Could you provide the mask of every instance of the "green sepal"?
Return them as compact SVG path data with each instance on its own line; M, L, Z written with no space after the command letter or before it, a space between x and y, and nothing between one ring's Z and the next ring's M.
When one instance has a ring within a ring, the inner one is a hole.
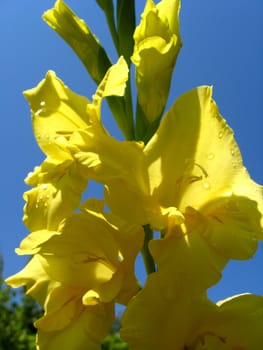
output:
M130 64L130 58L133 52L134 48L134 41L133 36L135 29L135 0L117 0L117 28L119 43L119 55L123 55L129 66Z
M161 117L161 116L157 118L152 122L149 121L146 116L141 106L137 99L136 114L136 140L141 141L143 141L146 145L158 128L160 123Z

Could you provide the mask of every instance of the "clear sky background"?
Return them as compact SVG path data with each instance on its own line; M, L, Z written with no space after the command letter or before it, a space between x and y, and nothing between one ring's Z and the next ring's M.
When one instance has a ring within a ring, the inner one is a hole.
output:
M47 70L52 69L73 91L91 98L96 88L86 72L83 65L63 40L45 24L41 18L42 13L53 6L54 1L18 0L0 0L0 32L1 38L0 71L1 135L0 139L1 159L1 202L0 251L4 257L4 277L15 273L23 267L26 259L15 255L14 248L18 246L21 239L28 233L22 222L23 192L27 190L23 180L29 171L41 163L44 158L36 143L32 132L29 107L22 95L23 90L34 87L45 75ZM243 156L244 163L253 179L259 183L263 184L263 167L262 108L263 96L262 87L263 71L262 67L263 55L263 43L262 39L263 27L263 0L257 0L205 0L182 0L181 19L181 31L183 46L177 62L168 107L182 93L199 85L214 85L214 97L222 114L234 131ZM252 260L243 262L231 262L224 271L223 280L209 292L214 301L231 295L248 291L263 295L263 276L262 272L263 254L263 246L261 242L257 253ZM87 23L107 49L114 63L117 57L110 42L103 14L96 4L95 0L68 0L67 4L81 17L85 19ZM109 116L106 116L113 134L120 137ZM138 14L142 10L145 0L136 0ZM139 277L143 279L143 268L137 263Z

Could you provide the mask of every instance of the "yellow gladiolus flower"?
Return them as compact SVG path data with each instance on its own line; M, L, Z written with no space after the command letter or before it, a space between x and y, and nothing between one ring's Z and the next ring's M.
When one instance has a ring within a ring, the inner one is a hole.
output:
M173 233L174 227L183 223L189 227L185 221L185 212L190 217L196 217L196 210L207 223L213 223L217 229L227 227L223 223L231 225L235 222L244 223L244 227L251 225L252 231L262 236L261 227L263 223L261 216L263 209L262 187L252 181L242 163L242 159L237 145L233 137L233 133L219 113L217 106L211 97L213 90L209 87L200 87L190 91L179 98L164 117L159 128L145 147L141 144L115 141L99 132L99 128L96 124L98 151L98 157L102 160L95 166L90 166L93 176L106 184L106 197L111 210L130 222L135 222L143 225L150 224L154 230L165 230L166 237ZM80 148L84 150L91 137L83 132ZM125 158L118 157L117 153L121 146L126 147L124 152ZM86 163L93 150L94 145L86 155ZM118 168L119 174L112 174L114 167ZM179 235L183 235L186 228L182 227ZM128 157L130 165L128 171L126 163ZM107 156L110 161L104 163ZM129 171L130 177L126 175Z
M160 117L166 103L169 91L170 83L177 56L182 45L179 32L179 20L180 0L161 0L157 5L151 0L147 0L140 24L136 29L134 35L135 44L133 54L131 58L136 67L136 81L138 92L138 99L147 119L151 122Z
M68 350L75 349L81 349L88 345L88 349L96 350L100 350L102 339L106 336L111 325L114 320L114 302L103 303L98 300L93 305L84 305L82 298L86 291L85 288L76 288L61 283L52 279L44 269L40 254L35 254L25 268L15 275L8 278L7 283L14 287L18 287L22 285L26 285L28 294L38 301L44 307L45 315L34 323L38 330L36 342L37 350L54 350L62 347Z
M25 181L28 185L37 186L33 189L28 191L23 195L26 202L24 220L25 223L31 231L43 229L47 229L56 230L61 220L71 213L78 205L82 194L87 185L87 177L83 176L81 170L75 161L69 149L68 145L71 137L75 130L87 127L89 123L86 107L89 101L84 97L77 95L64 85L62 81L56 77L55 72L49 71L44 79L35 88L25 91L24 94L29 103L31 108L33 129L36 139L40 148L47 156L43 163L34 169L27 177ZM64 198L70 198L70 201L65 201Z
M31 231L45 229L56 230L60 222L71 213L79 204L81 196L87 185L88 177L80 163L76 161L72 152L74 145L73 139L75 131L88 129L90 125L90 119L94 113L100 119L100 105L102 98L113 95L123 96L128 75L128 68L124 59L120 58L118 62L109 69L99 87L92 104L88 99L73 92L50 70L45 77L35 88L25 91L24 94L31 107L33 130L39 146L47 156L43 163L26 177L26 184L37 187L24 193L26 204L24 211L24 222ZM64 199L70 197L70 201ZM89 114L87 109L89 106Z
M262 229L263 198L262 187L252 181L242 163L242 159L232 131L221 116L215 103L212 99L212 88L204 86L194 89L180 97L164 117L159 128L145 147L142 143L117 141L105 133L99 121L94 118L91 131L80 131L75 134L75 146L80 150L74 154L79 162L88 169L90 176L106 185L106 200L112 212L129 222L141 225L150 224L154 230L162 230L163 238L152 240L149 245L150 252L158 266L160 281L159 287L167 294L198 293L215 283L220 279L222 269L229 259L249 259L257 249L257 240L263 238ZM197 266L200 271L205 271L201 276L196 274Z
M33 257L24 269L17 274L8 278L7 283L14 287L26 285L28 294L32 295L44 307L45 315L35 323L39 331L38 337L39 349L54 349L64 343L65 339L73 341L73 335L79 334L78 346L72 343L66 348L81 348L90 343L91 349L99 349L99 344L107 332L113 320L113 306L114 302L126 304L138 290L138 284L134 274L134 261L143 244L143 231L140 227L130 226L110 214L103 214L103 202L93 201L86 202L81 213L76 213L64 220L60 232L44 230L33 232L22 241L20 246L17 250L17 254L33 254Z

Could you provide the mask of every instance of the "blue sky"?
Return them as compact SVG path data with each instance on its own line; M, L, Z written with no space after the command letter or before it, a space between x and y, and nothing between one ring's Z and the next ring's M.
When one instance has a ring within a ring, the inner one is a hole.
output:
M82 64L67 45L41 19L42 12L53 6L54 1L16 0L12 1L2 0L0 6L1 53L0 58L1 81L0 90L2 133L0 140L2 153L1 180L1 217L0 250L4 257L5 266L4 277L13 274L23 267L25 259L15 256L14 249L28 232L22 223L23 193L27 189L23 181L28 172L41 162L44 158L35 141L32 133L29 108L22 94L23 90L34 87L44 76L47 70L52 69L73 91L91 98L96 87L87 74ZM183 45L174 74L168 106L182 93L198 85L214 85L214 97L222 114L234 131L243 156L244 163L253 179L259 183L263 184L263 174L262 151L263 147L262 128L262 103L263 99L262 84L263 72L262 68L263 46L261 35L263 31L263 0L250 0L249 7L246 0L182 0L181 19L181 32ZM263 247L261 243L253 260L242 262L231 262L225 270L222 281L209 293L214 300L222 299L230 295L248 291L263 295L263 279L261 270L263 259ZM107 49L114 62L117 56L111 46L103 15L94 0L74 0L66 2L80 17L84 18ZM119 133L110 120L111 132L118 137ZM139 13L145 1L137 0ZM143 271L139 265L138 273L142 277Z

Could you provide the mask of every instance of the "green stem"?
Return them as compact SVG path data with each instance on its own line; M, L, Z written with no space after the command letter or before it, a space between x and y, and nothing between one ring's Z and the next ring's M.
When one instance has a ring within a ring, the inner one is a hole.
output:
M132 99L131 86L130 75L130 71L129 74L129 79L126 86L125 98L125 102L126 120L128 125L128 129L130 133L131 137L130 136L129 140L135 140L135 131L133 115Z
M118 34L116 30L115 22L114 17L114 8L113 1L111 0L97 0L98 5L101 7L104 12L109 29L113 40L114 45L117 51L119 50L119 43Z
M151 254L149 250L148 244L149 242L153 237L153 232L149 225L145 225L144 228L145 235L144 244L141 252L143 258L146 271L148 275L154 272L155 272L155 263Z

